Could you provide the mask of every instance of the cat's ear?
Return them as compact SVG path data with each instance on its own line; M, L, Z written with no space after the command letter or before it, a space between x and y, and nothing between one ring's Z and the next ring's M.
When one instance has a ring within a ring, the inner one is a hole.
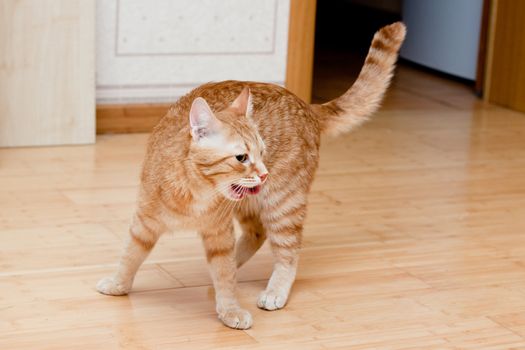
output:
M252 112L252 98L249 87L245 87L231 105L231 108L235 109L238 114L241 115L245 115L249 117L251 116Z
M189 117L192 137L197 141L202 138L212 135L218 132L220 127L220 122L215 116L211 110L205 99L201 97L197 97L193 102L190 111Z

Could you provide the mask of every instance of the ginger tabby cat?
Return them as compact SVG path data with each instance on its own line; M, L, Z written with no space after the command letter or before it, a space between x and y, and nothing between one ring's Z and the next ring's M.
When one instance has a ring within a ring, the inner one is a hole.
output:
M102 279L97 286L99 292L110 295L124 295L130 291L136 272L161 235L183 227L198 231L202 239L215 291L217 316L228 327L247 330L253 323L249 312L240 307L235 295L236 272L261 246L268 238L275 260L274 269L266 289L259 296L257 304L261 309L274 310L285 307L296 275L302 231L307 209L307 198L318 164L321 133L336 135L349 130L365 121L377 109L391 78L399 49L406 34L405 26L398 22L383 28L375 34L367 58L356 82L343 96L322 105L309 105L282 87L263 83L228 81L202 85L181 98L154 129L150 138L143 168L137 208L130 229L130 236L115 276ZM233 228L233 218L238 220L244 231L236 243Z

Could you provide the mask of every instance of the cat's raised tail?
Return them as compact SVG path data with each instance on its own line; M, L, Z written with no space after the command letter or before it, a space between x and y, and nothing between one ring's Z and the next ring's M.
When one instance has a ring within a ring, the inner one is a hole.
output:
M397 22L382 28L375 33L366 60L356 81L345 94L329 102L319 105L311 105L320 119L323 134L338 135L348 131L364 122L378 109L384 94L390 83L400 47L406 35L406 26L401 22Z

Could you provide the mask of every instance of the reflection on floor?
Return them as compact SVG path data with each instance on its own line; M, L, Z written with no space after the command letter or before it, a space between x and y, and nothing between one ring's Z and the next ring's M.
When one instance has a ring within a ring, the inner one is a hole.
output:
M225 329L215 317L213 295L200 243L194 232L184 232L164 237L137 276L133 291L128 297L104 297L93 289L97 280L114 270L132 212L146 135L99 136L96 146L9 149L0 150L0 348L101 349L117 348L134 349L214 348L257 349L293 348L390 349L494 349L525 348L525 115L480 102L466 86L401 66L383 107L373 120L355 132L338 139L324 139L320 168L311 196L299 274L288 306L283 311L267 312L255 308L256 295L264 287L271 270L271 254L266 246L239 272L239 293L242 304L254 314L254 327L246 332ZM331 98L345 90L349 83L344 74L318 83L314 94L319 101Z

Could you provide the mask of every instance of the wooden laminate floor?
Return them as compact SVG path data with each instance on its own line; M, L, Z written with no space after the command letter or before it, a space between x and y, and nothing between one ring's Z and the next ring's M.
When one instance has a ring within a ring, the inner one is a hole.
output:
M244 332L225 328L215 317L213 295L200 241L193 231L164 237L138 273L132 293L124 297L109 297L98 294L94 287L98 279L114 271L133 208L146 134L100 136L94 146L0 149L0 349L278 349L525 349L525 115L481 103L467 87L402 66L383 108L372 121L350 135L323 141L320 169L312 191L299 272L288 307L280 311L266 312L255 307L256 296L264 287L272 268L270 251L266 245L239 273L240 302L254 314L254 327ZM315 93L318 100L330 98L348 87L348 81L328 69L327 79L319 83Z

